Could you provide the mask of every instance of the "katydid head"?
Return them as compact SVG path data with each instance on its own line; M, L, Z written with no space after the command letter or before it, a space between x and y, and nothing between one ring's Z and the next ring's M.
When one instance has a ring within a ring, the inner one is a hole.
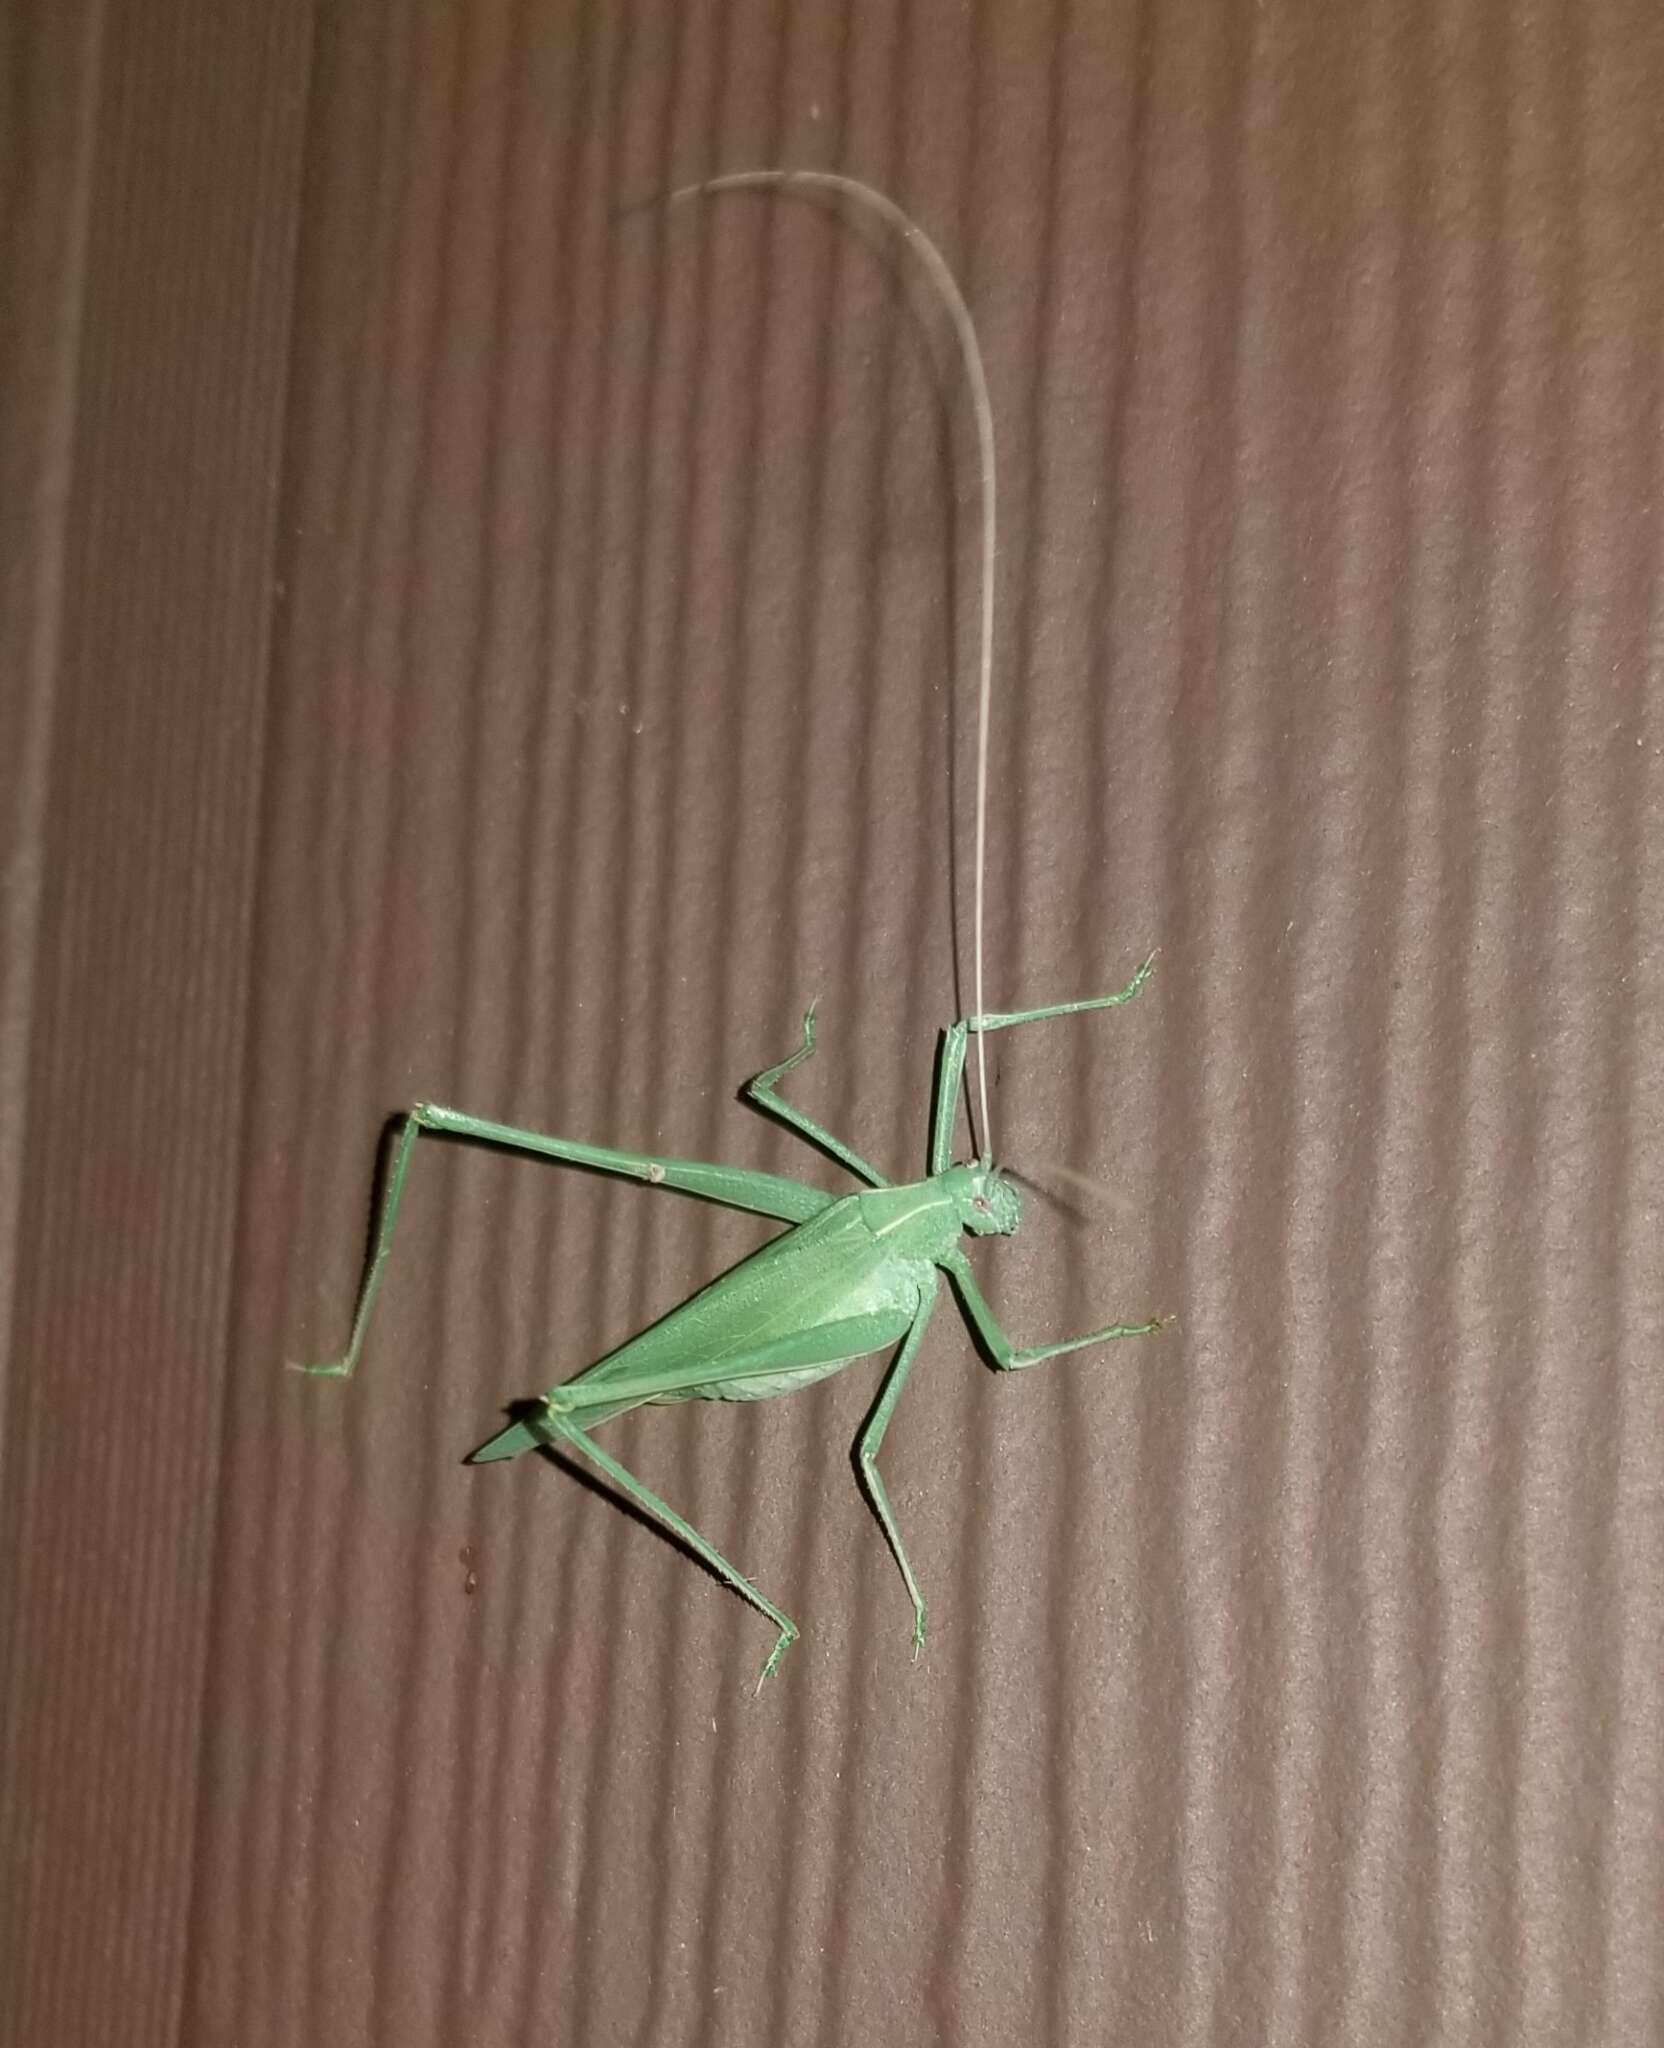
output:
M1021 1220L1021 1198L1016 1187L990 1164L978 1162L949 1169L946 1178L963 1228L975 1235L1013 1235Z

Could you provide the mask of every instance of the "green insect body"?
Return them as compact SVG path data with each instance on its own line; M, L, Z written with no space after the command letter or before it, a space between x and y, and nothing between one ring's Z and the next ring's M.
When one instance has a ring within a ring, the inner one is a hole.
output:
M1127 986L1114 994L1035 1010L962 1019L943 1035L926 1178L896 1186L776 1091L776 1084L814 1049L814 1012L807 1016L798 1050L745 1085L743 1095L838 1161L866 1186L841 1198L794 1179L698 1161L659 1158L555 1138L422 1103L404 1121L347 1351L340 1360L300 1371L350 1377L357 1364L388 1255L416 1139L426 1129L654 1184L776 1219L791 1227L623 1346L550 1390L471 1456L474 1464L507 1459L539 1446L568 1445L603 1471L624 1494L676 1535L775 1626L778 1638L761 1673L766 1680L798 1633L797 1626L721 1553L595 1441L591 1432L635 1407L689 1400L756 1400L796 1391L890 1345L899 1345L857 1449L861 1478L913 1603L915 1657L925 1641L926 1609L878 1470L877 1457L946 1273L991 1364L1016 1370L1091 1345L1160 1329L1160 1319L1107 1326L1079 1338L1028 1349L1014 1348L982 1296L964 1248L964 1236L1011 1235L1022 1220L1019 1190L989 1161L951 1164L953 1130L969 1035L1124 1004L1144 986L1154 963L1147 959Z

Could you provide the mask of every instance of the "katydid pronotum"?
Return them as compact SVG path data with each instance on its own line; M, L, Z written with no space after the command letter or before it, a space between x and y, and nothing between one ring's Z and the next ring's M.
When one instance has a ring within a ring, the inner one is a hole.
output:
M760 1400L808 1386L875 1352L898 1346L858 1443L858 1472L912 1602L914 1658L925 1641L926 1604L908 1557L876 1461L947 1274L982 1350L998 1370L1016 1370L1111 1340L1155 1333L1163 1319L1108 1325L1077 1338L1020 1349L1006 1335L979 1289L961 1238L1015 1233L1022 1213L1018 1188L994 1163L989 1135L985 1041L994 1031L1124 1005L1143 988L1153 969L1152 955L1116 993L1008 1013L988 1013L982 1005L982 915L994 516L993 444L985 380L970 316L938 251L892 202L851 180L820 173L755 172L719 179L695 190L802 184L857 198L895 226L920 254L955 323L976 408L983 482L983 626L977 791L976 1008L942 1033L925 1179L893 1185L856 1152L777 1092L777 1084L815 1050L813 1006L796 1051L744 1084L742 1097L777 1118L865 1184L841 1197L795 1179L725 1165L636 1153L549 1136L422 1102L403 1118L346 1352L335 1361L296 1370L349 1378L359 1361L387 1261L416 1140L426 1130L660 1186L780 1221L790 1227L637 1336L533 1402L516 1405L511 1423L470 1455L469 1463L499 1462L535 1448L568 1447L585 1458L768 1619L777 1632L758 1684L773 1674L798 1632L795 1622L698 1531L594 1440L596 1428L642 1405L694 1400ZM976 1157L954 1164L953 1140L969 1042L975 1039L980 1087Z

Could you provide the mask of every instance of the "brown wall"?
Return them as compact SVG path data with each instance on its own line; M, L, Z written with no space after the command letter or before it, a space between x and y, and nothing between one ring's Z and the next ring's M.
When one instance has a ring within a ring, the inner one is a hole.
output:
M0 20L0 1857L0 2038L33 2044L676 2043L1644 2043L1664 2038L1663 834L1664 19L1650 0L1120 0L1101 6L176 4L67 0ZM1004 486L989 878L989 1001L1006 1007L1111 988L1156 944L1159 978L1133 1008L1000 1041L995 1106L1001 1154L1076 1191L978 1264L1023 1339L1158 1308L1179 1318L1163 1339L996 1379L944 1304L884 1451L890 1491L933 1608L926 1657L849 1465L877 1363L781 1403L638 1414L606 1440L804 1622L804 1640L758 1699L764 1625L670 1545L547 1461L464 1468L506 1402L569 1374L761 1238L754 1221L438 1142L422 1153L364 1376L348 1387L282 1371L342 1339L383 1121L416 1096L567 1134L839 1180L732 1098L820 997L821 1049L797 1096L894 1171L920 1165L931 1058L967 935L975 498L952 359L889 247L817 204L742 197L666 212L671 185L759 162L835 167L884 187L941 242L977 314L994 394Z

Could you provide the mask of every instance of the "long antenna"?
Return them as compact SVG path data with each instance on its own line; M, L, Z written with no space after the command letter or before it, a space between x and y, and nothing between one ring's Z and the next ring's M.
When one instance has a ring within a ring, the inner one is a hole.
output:
M896 230L918 255L953 324L971 396L979 446L982 496L982 542L975 826L973 979L975 1017L984 1016L984 944L989 730L992 692L994 591L996 540L996 462L992 411L980 348L971 316L947 262L925 232L887 196L855 179L820 171L767 169L726 174L672 192L671 201L728 190L803 186L840 193L865 205ZM977 1157L987 1164L992 1161L985 1032L974 1031L977 1066Z

